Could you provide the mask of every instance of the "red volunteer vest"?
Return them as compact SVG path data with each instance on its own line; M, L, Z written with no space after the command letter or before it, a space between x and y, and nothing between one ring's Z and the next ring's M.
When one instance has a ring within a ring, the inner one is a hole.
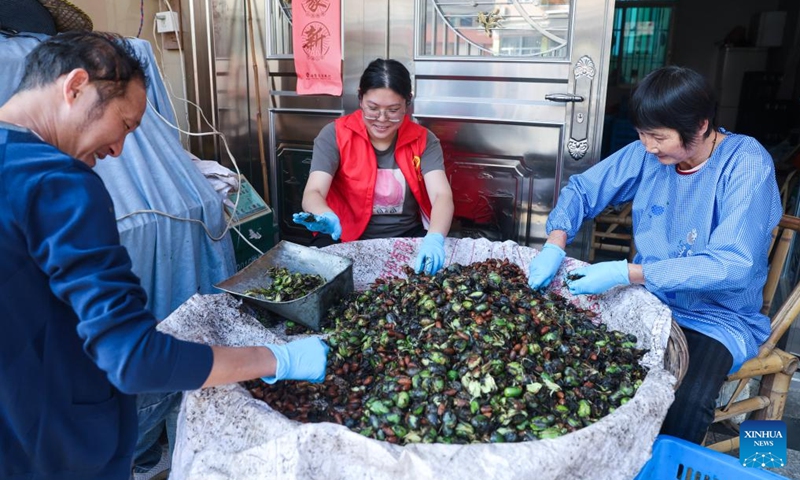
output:
M372 215L374 190L377 173L377 158L363 121L361 110L357 111L335 120L336 139L340 155L340 165L334 177L326 199L328 205L340 219L342 230L341 241L346 242L359 239L365 230ZM420 208L420 212L427 223L430 218L432 207L425 186L421 170L421 158L426 146L427 136L427 129L413 122L406 115L398 131L395 152L395 160Z

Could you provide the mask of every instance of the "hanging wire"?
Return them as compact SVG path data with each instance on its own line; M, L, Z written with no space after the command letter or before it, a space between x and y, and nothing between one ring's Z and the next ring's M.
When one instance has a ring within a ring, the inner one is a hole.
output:
M136 38L139 38L142 32L144 20L144 0L140 0L140 22Z

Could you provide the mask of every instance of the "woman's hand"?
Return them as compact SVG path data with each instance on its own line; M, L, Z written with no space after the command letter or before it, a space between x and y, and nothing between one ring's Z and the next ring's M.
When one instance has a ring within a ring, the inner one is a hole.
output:
M428 233L424 238L415 262L415 272L419 273L423 271L428 274L433 275L443 266L445 258L444 243L444 236L438 233Z
M575 295L580 294L597 294L602 293L618 285L630 285L628 262L625 260L613 261L603 262L572 270L569 275L567 282L568 287L571 293ZM575 278L569 281L569 277Z
M308 230L331 235L333 240L339 240L342 230L339 218L334 212L326 212L320 215L316 215L305 212L293 213L293 221L298 224L304 225Z
M546 288L551 282L559 268L566 254L562 248L552 243L546 243L537 255L531 261L529 265L528 279L528 283L531 288L536 290Z

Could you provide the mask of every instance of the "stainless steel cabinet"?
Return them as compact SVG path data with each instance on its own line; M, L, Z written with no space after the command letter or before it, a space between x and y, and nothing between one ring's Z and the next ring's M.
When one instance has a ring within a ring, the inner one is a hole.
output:
M226 38L216 45L216 89L221 129L238 140L235 146L240 159L256 161L254 136L263 135L268 149L271 199L282 238L304 242L309 234L291 223L291 212L298 211L314 138L325 123L358 108L357 85L364 67L376 57L394 58L404 63L413 74L414 94L413 115L418 122L432 130L442 141L447 171L455 194L456 216L452 236L481 236L539 246L545 238L544 222L568 176L583 171L599 160L613 5L611 0L515 0L484 2L446 0L342 0L344 94L340 96L297 96L291 41L291 5L311 0L270 0L255 2L256 48L264 127L261 133L254 129L254 82L247 38L246 0L194 0L211 4L214 36ZM586 256L586 237L578 236L569 253L574 256ZM260 170L250 167L253 176Z

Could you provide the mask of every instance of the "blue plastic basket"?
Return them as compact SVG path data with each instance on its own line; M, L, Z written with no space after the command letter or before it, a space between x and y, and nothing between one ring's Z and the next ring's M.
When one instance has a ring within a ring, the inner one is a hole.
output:
M654 443L652 457L644 466L634 480L772 480L785 478L770 471L753 468L744 467L740 465L736 458L668 435L659 435Z

